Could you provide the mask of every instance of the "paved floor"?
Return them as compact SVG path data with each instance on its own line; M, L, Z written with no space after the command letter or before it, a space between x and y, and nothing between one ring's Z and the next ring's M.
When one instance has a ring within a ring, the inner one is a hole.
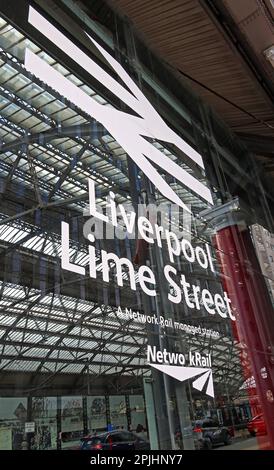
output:
M225 446L219 446L214 449L216 450L258 450L263 447L267 448L267 442L266 442L259 447L259 445L256 437L252 437L252 438L243 439L233 443L233 441L231 445Z

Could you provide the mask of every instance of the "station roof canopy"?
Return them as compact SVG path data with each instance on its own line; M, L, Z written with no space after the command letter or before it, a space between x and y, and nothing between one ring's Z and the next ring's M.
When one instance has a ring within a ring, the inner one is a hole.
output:
M27 42L32 51L47 61L70 80L104 106L111 106L104 96L84 83L5 20L0 18L0 35L1 153L0 170L5 179L1 188L0 245L1 256L9 260L0 275L0 376L16 377L14 373L25 372L29 375L28 390L34 383L39 390L38 375L48 374L53 384L58 374L89 374L97 377L126 375L134 377L149 375L151 370L145 360L146 332L139 323L122 321L117 314L117 308L110 305L106 307L96 296L94 291L88 300L81 298L81 282L78 295L74 295L75 281L62 279L60 290L54 281L56 273L55 259L60 256L60 234L56 228L60 226L60 211L76 219L86 206L88 197L86 181L88 177L96 180L102 200L111 188L118 194L118 203L127 201L129 194L129 179L124 151L110 134L96 122L90 122L85 115L26 71L23 65L23 53ZM221 384L224 378L237 390L242 380L239 363L239 346L228 333L222 330L219 339L199 339L192 335L187 338L192 347L206 352L211 351L214 358L216 382ZM181 185L174 182L176 192L193 207L203 208L203 202ZM84 265L87 260L87 250L78 243L71 247L71 254L78 263ZM156 1L154 6L159 17L156 30L164 30L161 26L164 14L164 2ZM259 114L263 120L270 122L273 116L267 115L268 108L258 104ZM175 22L175 2L170 2L172 7L166 17ZM168 46L159 36L158 41L168 61ZM168 148L163 148L159 142L155 142L169 159L175 158ZM149 14L151 2L144 2L140 11ZM40 223L39 212L48 211L45 225ZM238 126L246 125L246 116L239 114ZM187 11L188 2L180 1L181 8L176 13ZM229 120L235 115L228 106L225 117ZM133 9L130 15L133 20L135 11L137 24L139 8ZM262 92L255 99L268 101ZM130 8L136 2L124 2L124 7ZM179 55L176 60L176 68L186 68L178 63ZM246 127L239 127L236 131L246 132ZM195 18L199 18L197 1ZM175 61L176 52L169 51ZM259 133L265 129L254 126ZM48 271L42 271L47 262ZM182 34L183 28L179 28L178 35ZM176 32L171 25L171 35ZM24 186L21 194L17 189Z
M274 6L272 0L255 1L221 0L149 0L108 0L108 4L122 15L127 17L141 38L173 71L177 77L188 81L190 85L224 120L230 127L247 145L250 150L255 153L262 164L266 173L274 179L274 98ZM89 2L82 0L87 10Z

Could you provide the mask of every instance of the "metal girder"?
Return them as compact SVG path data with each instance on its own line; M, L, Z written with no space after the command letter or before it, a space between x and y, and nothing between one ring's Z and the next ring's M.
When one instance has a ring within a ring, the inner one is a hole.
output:
M119 337L124 335L129 336L133 334L138 342L138 347L140 344L139 342L141 338L146 338L146 335L144 331L136 328L133 328L130 333L127 331L123 333L123 330L112 327L109 324L104 326L106 332L110 332L115 334ZM35 312L31 311L31 315L27 316L29 320L35 320L35 319L39 322L44 322L49 319L52 324L57 325L67 326L67 321L55 317L51 319L51 310L49 309L47 316L41 318L41 312L37 312L35 317ZM24 329L30 333L43 335L48 336L58 336L59 332L60 331L56 331L47 329L39 329L24 327ZM92 329L96 331L102 331L102 324L89 323L89 324L84 323L84 329ZM128 346L133 346L135 343L130 343L125 340L119 341L115 338L115 343ZM90 335L86 336L86 335L81 334L81 340L91 340ZM7 309L7 313L12 317L16 317L18 315L14 311L10 312ZM79 335L74 334L70 333L69 337L72 339L78 339ZM19 327L15 326L12 331L22 331L23 327ZM4 329L6 327L0 323L0 329ZM95 317L90 320L96 320L96 317ZM57 309L54 307L55 311Z
M79 137L81 138L86 137L90 138L88 140L99 138L100 135L105 135L108 133L103 127L100 123L96 122L93 124L90 123L86 124L80 124L72 126L66 127L59 125L49 130L37 133L25 133L22 128L19 127L23 137L3 145L0 149L0 154L8 151L12 151L16 148L21 146L24 144L41 143L42 146L54 139L66 137L71 138ZM85 141L80 144L84 145ZM90 147L91 143L87 142ZM68 154L66 158L69 158Z
M90 318L91 313L99 307L96 304L92 309L82 315L80 319L72 322L70 318L68 318L68 323L65 330L61 332L55 333L55 336L59 336L58 340L51 346L47 354L40 363L37 371L39 372L49 357L51 353L54 349L58 349L59 344L60 345L64 338L67 338L70 332L75 326L82 325L86 319ZM23 313L22 312L16 317L14 322L7 328L2 338L3 343L7 342L7 339L10 332L13 331L16 325L21 318L26 317L31 314L31 309L46 295L41 295L25 309ZM93 334L91 339L98 343L98 346L107 346L105 345L117 336L117 329L111 337L103 339L103 341L98 340ZM111 351L104 349L105 354L110 354L114 357L116 354L121 355L121 352ZM121 333L121 329L118 329L119 333L124 337L124 334L129 335L131 332ZM140 346L139 342L134 338L134 340L139 348ZM75 303L75 311L77 308L77 303ZM46 333L43 329L43 333L41 334L45 335ZM39 343L35 345L39 348ZM48 349L46 345L42 346ZM31 297L29 295L25 297ZM21 298L19 302L23 300ZM50 316L50 310L49 313Z
M67 100L56 92L27 71L20 63L17 58L8 53L4 53L3 49L0 53L0 58L11 65L16 70L23 75L27 76L33 83L36 83L44 89L48 90L50 94L54 96L56 100L60 100L68 106L76 110L77 114L84 117L90 124L82 124L74 126L64 127L66 126L54 126L57 131L55 137L58 135L70 137L74 137L80 144L79 139L88 135L92 137L99 137L110 133L98 122L73 105ZM39 119L49 125L49 117L45 114L34 108L39 114ZM110 151L106 152L101 151L99 155L102 159L104 155L113 158L113 155ZM53 133L49 130L44 132L44 135L53 138ZM94 146L93 151L98 153L99 149ZM51 126L56 122L51 119ZM119 172L123 171L122 168L118 167ZM27 134L26 139L31 136L31 134ZM22 106L24 105L24 100L22 100ZM17 97L19 101L22 99ZM29 105L26 101L25 105ZM94 129L94 125L96 126L96 130ZM113 163L108 160L110 164ZM92 126L90 123L91 120Z
M60 176L57 182L56 182L54 186L51 190L48 195L48 201L46 202L50 202L52 198L55 194L61 187L62 184L69 175L71 172L77 165L80 161L88 146L88 144L85 144L80 150L73 158L66 168Z
M4 359L11 361L18 361L19 359L23 360L27 362L37 362L41 365L41 358L33 356L34 357L26 357L22 355L14 356L8 354L3 356L3 360ZM68 359L56 358L48 358L45 362L52 363L60 363L66 367L72 363L75 364L82 364L86 362L80 359L72 361ZM138 364L134 365L128 362L129 369L135 368L140 371L140 367L145 369L149 369L151 365L141 364L143 365ZM124 362L114 362L110 368L115 367L127 367ZM93 361L93 364L98 366L102 365L102 361L95 360L97 361ZM37 375L40 371L40 365L35 372ZM2 369L0 369L0 372L2 372Z
M33 142L36 141L42 147L60 156L62 160L67 160L69 165L73 159L71 160L70 156L51 144L47 139L41 144L43 133L40 133L33 135ZM7 152L9 147L13 153L23 156L25 155L26 146L30 144L29 139L30 136L26 136L26 135L21 128L19 128L23 139L18 139L15 143L7 144L5 151ZM21 178L25 180L29 179L28 173L20 169L13 170L13 166L5 162L1 162L1 165L5 167L7 172L12 174L21 173ZM87 150L90 150L101 158L106 158L99 150L99 149L89 142L81 140L79 144ZM108 182L108 189L114 190L124 198L126 199L128 195L128 191L115 184L116 183ZM104 174L96 170L95 171L91 169L89 176L93 179L97 177L107 180ZM82 190L86 190L86 184L80 183L78 180L71 179L68 174L66 181L70 182L75 185L79 186ZM52 167L41 161L37 160L36 164L47 171L52 173ZM52 186L44 181L39 180L39 184L48 192L52 191ZM57 189L58 196L64 197L68 196L68 193L60 189ZM14 124L5 118L0 118L0 120L6 123L10 128ZM4 145L0 149L0 153L3 152ZM112 161L106 160L110 163L116 168ZM103 185L103 193L107 191L107 190ZM54 138L50 133L50 139ZM18 132L18 125L16 125L16 129ZM11 148L14 144L15 146L13 150ZM47 206L45 202L43 206ZM53 136L59 135L58 133ZM22 150L19 148L22 147Z
M66 105L66 106L71 108L76 111L76 113L83 117L89 121L90 121L90 116L86 114L76 106L71 104L65 97L63 97L53 89L49 87L32 74L26 70L17 58L9 52L5 52L1 47L0 49L0 58L19 73L28 78L30 82L35 83L43 89L46 89L55 99L60 101Z
M4 198L6 191L8 188L12 178L19 163L22 155L20 153L19 156L18 154L14 163L11 167L9 171L8 175L5 179L1 194L0 195L0 201Z
M71 330L76 326L82 325L86 317L90 316L90 312L87 312L78 320L72 324L71 323L67 326L66 331L62 333L56 343L54 343L50 349L47 354L43 359L37 370L37 374L40 371L43 365L47 360L52 352L60 343L64 338L68 336ZM101 341L99 340L99 344L106 346L106 343L110 342L112 338L116 335L117 335L117 331L115 331L110 338L107 338ZM135 353L133 357L132 354L123 353L119 351L117 354L131 357L132 359L135 357ZM114 351L109 351L107 350L103 352L106 354L110 354L115 357L116 352ZM90 339L98 342L98 338L97 338L92 334ZM133 338L138 346L139 346L139 343ZM98 306L95 306L94 309L98 309ZM120 322L120 327L121 325L121 320ZM126 324L130 323L128 321Z
M53 351L60 351L67 352L71 353L71 357L66 358L62 358L62 362L73 362L73 358L78 362L77 354L75 357L73 354L74 352L79 353L83 353L86 355L91 353L95 355L99 354L111 356L115 357L115 355L123 356L132 360L137 358L145 360L145 356L143 354L139 353L144 349L145 345L139 346L139 352L133 353L111 351L107 349L101 349L100 344L95 346L90 349L86 349L82 347L75 347L58 344L55 343L51 345L43 344L38 343L25 340L23 343L21 341L17 341L10 339L4 341L0 338L0 344L3 345L12 346L20 348L26 348L26 352L22 349L20 352L20 356L26 360L30 359L35 356L24 356L24 353L29 351L32 349L41 349L41 351L47 351L46 356L39 356L39 359L41 367L42 368L44 362L48 362L47 361ZM52 357L51 360L59 363L59 358ZM3 360L5 357L5 352L0 355ZM14 360L18 360L18 355L14 355Z
M40 111L26 101L19 97L12 91L10 89L4 88L1 84L0 87L0 95L5 98L9 100L10 102L15 104L22 109L23 109L28 112L32 116L34 116L47 124L52 127L56 127L57 125L56 121Z

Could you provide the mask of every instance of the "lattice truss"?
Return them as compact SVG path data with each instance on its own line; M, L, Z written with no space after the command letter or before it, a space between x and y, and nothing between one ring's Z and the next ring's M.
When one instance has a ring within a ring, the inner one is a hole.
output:
M63 220L81 217L88 200L87 177L96 180L100 204L111 188L117 195L117 204L130 200L129 180L126 154L106 129L26 71L23 64L25 47L29 48L101 104L113 107L96 89L84 83L13 27L0 18L0 95L1 99L0 160L1 183L0 190L0 253L1 263L0 300L0 371L17 370L21 371L59 373L85 373L88 361L90 374L124 374L141 376L151 374L145 359L147 336L145 326L131 320L127 321L120 319L114 306L106 306L99 302L74 297L63 293L62 284L57 289L53 278L44 286L31 283L31 267L26 274L17 267L29 258L33 267L47 263L53 267L53 273L60 256L60 219L55 215L63 213ZM189 335L185 337L190 346L206 352L210 350L213 356L215 380L222 381L225 373L226 380L237 387L241 381L237 348L229 335L222 334L218 340L202 339ZM204 208L204 202L173 179L170 184L186 204L190 204L194 212ZM73 261L84 266L87 262L87 249L79 243L71 243L71 254ZM192 174L192 169L160 142L154 142L155 146ZM13 256L12 268L7 268L5 260L9 255ZM69 281L61 276L64 285L69 288ZM157 202L162 202L161 195L157 193ZM16 253L21 261L16 263Z

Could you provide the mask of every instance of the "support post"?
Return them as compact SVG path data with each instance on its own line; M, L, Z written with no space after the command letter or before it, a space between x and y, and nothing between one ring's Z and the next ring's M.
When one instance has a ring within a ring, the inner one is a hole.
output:
M262 448L274 449L274 325L273 308L267 288L255 251L248 226L249 214L242 208L238 198L220 207L204 211L200 214L203 219L214 226L215 234L213 241L216 247L217 258L220 264L223 287L231 301L232 311L237 321L232 321L232 329L236 340L240 343L242 350L241 358L244 375L252 374L255 380L257 393L263 413L267 431L267 439L259 439Z

